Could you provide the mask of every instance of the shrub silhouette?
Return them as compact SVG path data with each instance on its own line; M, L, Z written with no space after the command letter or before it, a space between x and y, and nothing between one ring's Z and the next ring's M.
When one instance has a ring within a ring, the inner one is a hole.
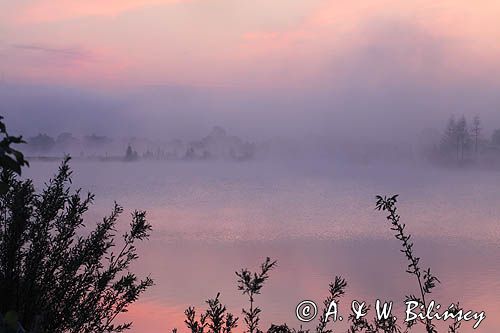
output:
M17 144L25 143L21 136L12 136L7 133L6 126L2 120L4 118L0 115L0 136L2 136L0 143L0 167L2 170L6 170L14 172L21 176L21 168L24 166L28 166L28 163L25 159L23 154L19 151L13 148L12 145ZM0 181L0 193L4 193L8 190L8 185Z
M244 316L244 320L248 328L247 333L259 333L263 332L258 327L259 325L261 309L254 305L256 295L260 294L262 288L265 282L269 277L269 273L276 265L276 261L272 261L268 256L265 261L261 266L261 269L259 273L252 273L247 269L243 269L239 272L235 272L239 279L238 280L238 290L242 291L242 293L248 295L249 301L249 308L241 310Z
M20 180L12 170L3 167L0 177L2 183L6 185L6 192L0 194L0 312L5 315L15 313L21 325L30 332L121 332L131 327L131 323L115 324L117 315L125 311L154 282L148 277L141 280L129 270L131 263L137 259L136 242L147 239L151 228L143 211L133 212L129 230L122 237L122 241L118 244L115 226L123 208L116 203L110 215L104 218L94 226L86 223L83 217L95 198L92 194L82 195L80 189L71 191L71 173L68 156L61 164L55 177L48 182L42 192L36 192L31 180ZM88 236L82 236L83 231L90 229Z
M426 308L428 304L426 298L440 281L436 276L432 274L430 268L423 270L420 265L420 258L415 255L413 249L414 243L410 240L412 236L405 231L406 225L400 222L401 217L397 212L396 206L398 195L388 196L381 196L377 195L375 209L388 213L386 218L390 223L390 230L394 231L395 238L401 242L402 247L401 251L408 260L407 272L416 278L419 293L418 297L412 294L406 296L405 301L415 301ZM262 287L269 277L269 273L278 263L267 257L258 273L253 273L246 269L236 272L238 290L242 291L244 295L248 295L250 304L249 308L242 310L246 326L245 332L252 333L260 333L259 325L261 312L260 308L254 306L254 297L261 292ZM405 329L400 327L392 315L385 319L374 318L371 322L365 317L357 318L353 312L348 317L350 325L347 333L394 333L409 332L418 324L424 325L426 333L437 333L436 325L430 319L405 322ZM323 303L323 308L314 332L321 333L334 333L326 327L331 318L327 316L329 304L334 301L338 304L347 287L347 282L340 276L336 276L334 280L329 286L329 294ZM200 323L193 322L194 308L189 307L185 314L187 318L185 322L192 333L203 333L203 330L199 330L200 326L206 325L205 320L208 315L202 316ZM292 328L285 324L272 324L266 333L310 333L309 329ZM458 333L461 323L456 320L448 327L448 333ZM456 314L461 310L457 302L455 306L450 312ZM371 307L365 306L365 312L369 311ZM177 329L173 331L177 333Z
M226 311L226 306L221 304L219 300L220 292L214 299L210 299L206 301L209 306L205 313L202 313L199 320L196 320L196 312L194 307L189 307L185 312L186 319L185 323L192 333L231 333L237 326L238 318ZM178 331L175 328L174 333Z

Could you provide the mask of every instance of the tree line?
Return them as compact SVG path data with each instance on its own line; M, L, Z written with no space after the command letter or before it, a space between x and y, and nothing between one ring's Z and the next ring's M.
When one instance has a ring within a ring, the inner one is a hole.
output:
M439 158L446 160L454 160L458 162L473 161L478 159L486 155L490 155L500 150L500 129L495 129L492 133L489 139L484 135L484 131L481 120L479 116L473 116L472 121L468 121L466 117L462 116L458 118L451 116L448 120L441 137L438 148Z

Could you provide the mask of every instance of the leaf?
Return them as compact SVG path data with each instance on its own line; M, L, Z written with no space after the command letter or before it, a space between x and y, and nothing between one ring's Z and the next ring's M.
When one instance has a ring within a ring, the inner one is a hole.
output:
M0 165L3 168L13 171L20 175L21 173L21 165L16 161L9 156L8 155L4 155L0 160Z

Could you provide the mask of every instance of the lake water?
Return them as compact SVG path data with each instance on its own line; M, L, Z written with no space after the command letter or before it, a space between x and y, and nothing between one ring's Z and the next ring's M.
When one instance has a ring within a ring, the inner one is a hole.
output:
M486 311L486 318L477 331L497 333L500 326L500 207L500 172L480 172L472 170L446 170L426 167L406 166L385 168L381 166L352 167L328 161L314 162L248 162L244 163L204 162L171 162L104 163L75 161L72 165L74 172L74 186L96 193L96 202L87 216L89 225L109 212L115 200L126 208L119 227L125 229L129 222L129 213L134 209L145 209L154 228L151 240L140 246L140 261L133 268L144 276L150 272L156 283L121 319L134 321L132 332L167 332L176 327L185 332L183 312L190 305L205 309L204 301L221 291L221 299L235 315L241 315L241 308L246 306L246 298L237 291L235 271L245 267L255 270L267 255L279 262L256 302L263 308L261 329L267 329L270 323L285 323L296 328L301 324L295 317L295 307L302 299L312 299L319 304L327 294L329 282L338 274L348 279L348 288L340 306L340 313L347 316L352 299L373 303L377 298L394 301L395 315L403 317L405 295L418 293L416 280L405 272L407 264L383 214L374 210L375 194L400 194L399 211L408 229L415 237L415 250L425 268L430 266L443 283L435 289L434 299L445 306L458 300L466 310ZM40 186L57 169L57 163L34 161L26 172ZM336 331L345 331L345 322L336 322L331 327ZM470 332L472 325L464 322L462 332ZM424 332L421 327L413 332Z

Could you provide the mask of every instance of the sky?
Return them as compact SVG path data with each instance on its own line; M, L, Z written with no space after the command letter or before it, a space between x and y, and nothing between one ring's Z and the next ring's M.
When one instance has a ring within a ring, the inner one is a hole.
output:
M84 0L0 0L0 109L18 130L56 132L63 127L74 130L103 132L107 129L159 136L193 133L215 125L225 125L246 136L276 134L347 133L355 126L367 133L398 131L402 134L443 121L451 114L481 115L487 123L499 123L500 51L499 1L425 0L336 1L326 0ZM60 120L56 129L53 118ZM105 120L96 124L97 117ZM28 119L36 119L35 125Z

